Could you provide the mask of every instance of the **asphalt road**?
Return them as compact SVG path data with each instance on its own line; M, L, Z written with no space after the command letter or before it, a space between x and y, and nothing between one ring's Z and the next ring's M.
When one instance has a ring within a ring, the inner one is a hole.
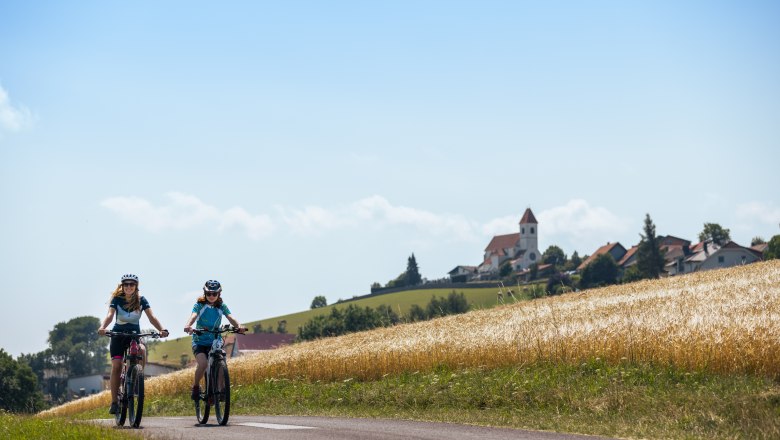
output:
M226 440L256 439L263 440L283 440L287 439L304 440L398 440L402 439L429 440L583 440L606 439L601 437L499 428L481 427L466 425L383 419L362 419L315 417L275 416L231 416L227 426L219 426L215 422L205 425L198 425L194 416L190 417L151 417L142 419L142 427L134 431L146 437L171 439ZM97 423L113 425L114 419L100 419Z

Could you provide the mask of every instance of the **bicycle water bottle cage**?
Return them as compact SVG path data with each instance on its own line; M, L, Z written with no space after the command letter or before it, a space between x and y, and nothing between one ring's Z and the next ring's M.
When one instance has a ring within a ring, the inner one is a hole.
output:
M129 355L132 356L138 356L139 352L139 350L138 343L134 340L132 340L130 344L129 351Z

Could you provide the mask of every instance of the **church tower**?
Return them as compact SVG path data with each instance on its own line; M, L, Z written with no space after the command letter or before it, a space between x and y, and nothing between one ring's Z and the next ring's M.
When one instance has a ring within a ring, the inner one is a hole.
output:
M530 208L527 208L519 222L520 235L518 241L518 247L521 252L524 251L538 254L538 223ZM535 260L538 255L534 255L530 260Z

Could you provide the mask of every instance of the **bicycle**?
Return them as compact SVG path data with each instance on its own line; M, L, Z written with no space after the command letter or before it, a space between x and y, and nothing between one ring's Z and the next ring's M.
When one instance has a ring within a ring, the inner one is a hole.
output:
M145 333L129 333L108 331L105 336L112 337L130 337L131 341L129 347L125 349L122 360L122 368L118 393L117 395L119 408L115 415L116 426L123 426L129 412L130 426L137 428L140 426L143 413L144 393L144 377L143 368L140 362L142 358L139 345L141 337L150 336L154 338L159 338L160 334L155 332Z
M193 329L193 333L200 335L204 333L214 333L215 337L208 355L208 365L204 375L205 387L200 387L201 392L194 403L196 415L199 424L207 424L211 407L213 404L218 423L223 426L227 424L230 411L230 384L224 348L224 341L220 335L224 333L239 333L248 329L232 327L226 324L221 330Z

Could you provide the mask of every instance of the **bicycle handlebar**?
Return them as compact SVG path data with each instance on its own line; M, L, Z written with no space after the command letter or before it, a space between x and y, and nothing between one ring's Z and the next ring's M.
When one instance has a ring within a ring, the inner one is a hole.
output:
M224 333L241 333L241 331L245 331L249 329L245 328L239 328L227 325L226 325L219 330L199 329L193 329L192 332L197 335L201 335L204 333L209 333L217 335Z
M111 337L117 336L136 337L141 337L150 336L154 338L159 338L161 337L160 333L154 332L144 333L122 332L107 331L104 336Z

